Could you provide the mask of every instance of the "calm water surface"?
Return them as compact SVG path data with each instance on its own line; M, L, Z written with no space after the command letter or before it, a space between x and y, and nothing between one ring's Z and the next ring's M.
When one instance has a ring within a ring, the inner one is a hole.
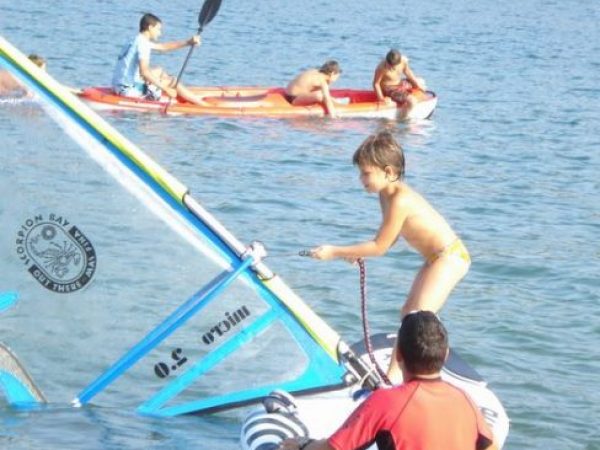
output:
M431 121L410 124L372 120L311 120L227 119L204 117L164 117L134 113L106 115L107 119L190 187L194 195L243 241L262 240L275 256L324 242L344 243L371 237L380 223L377 199L364 193L349 159L364 137L382 127L392 128L407 153L407 180L443 213L468 244L475 263L442 312L455 347L488 381L505 406L512 422L506 449L600 449L600 395L596 386L600 374L599 265L600 93L600 7L594 1L438 1L417 3L400 1L254 1L225 0L217 18L208 27L183 79L191 84L284 84L299 70L336 57L345 70L337 86L369 87L374 66L390 47L397 46L411 58L412 67L440 96L439 107ZM59 80L72 86L107 85L119 47L136 33L140 13L150 10L164 19L164 40L184 38L194 32L199 6L178 0L159 2L0 0L0 33L25 52L37 52L48 58L50 72ZM16 412L1 406L0 411L0 447L14 449L45 448L126 449L177 448L236 449L239 424L236 416L153 420L122 411L91 407L80 411L58 406L36 413ZM356 269L342 262L327 263L273 256L269 264L349 341L361 338ZM371 327L378 332L391 330L420 260L400 243L385 258L368 262ZM186 52L152 57L173 73L179 69ZM1 340L9 344L12 332L0 319ZM20 114L20 108L4 104L2 114ZM0 121L0 138L7 130Z

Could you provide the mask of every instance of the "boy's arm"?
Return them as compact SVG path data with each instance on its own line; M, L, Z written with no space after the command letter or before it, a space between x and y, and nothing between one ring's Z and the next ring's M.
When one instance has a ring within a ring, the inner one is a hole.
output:
M415 76L410 67L407 59L405 66L404 71L403 71L407 79L415 86L422 90L425 90L425 86L423 86L419 79Z
M381 84L381 82L383 78L383 70L378 66L375 72L373 82L373 88L377 96L378 101L384 101L385 97L382 91Z
M184 47L194 45L200 45L201 39L199 35L195 35L190 38L186 40L166 42L162 43L152 43L152 48L160 52L167 52L183 48Z
M399 199L392 199L389 206L384 214L383 221L376 236L373 240L348 246L336 246L326 245L315 248L310 251L311 256L317 259L327 260L337 258L355 259L365 257L382 256L394 243L400 234L408 213L403 209Z
M403 199L397 194L389 200L389 204L386 209L382 203L383 215L382 223L374 240L381 255L385 254L390 247L394 244L400 235L404 224L408 215Z
M321 84L321 90L323 94L323 98L327 112L331 117L337 117L334 105L330 92L328 84L326 81L322 81Z

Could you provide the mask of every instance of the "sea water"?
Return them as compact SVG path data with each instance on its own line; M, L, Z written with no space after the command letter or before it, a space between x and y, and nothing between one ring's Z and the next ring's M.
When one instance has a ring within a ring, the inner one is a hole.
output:
M194 85L284 85L301 70L335 57L344 69L338 87L369 88L374 67L392 46L409 56L412 68L439 96L439 106L431 120L414 123L373 120L291 120L161 116L157 114L122 113L104 114L116 127L191 188L193 195L243 241L262 240L273 255L267 263L349 342L361 338L357 268L342 262L319 262L303 258L276 257L322 243L351 243L374 236L381 218L377 199L363 192L350 159L359 142L380 128L390 128L406 150L408 183L424 195L449 221L471 250L474 265L441 311L454 347L486 380L505 406L512 423L505 449L600 449L600 395L596 386L600 375L599 269L600 89L600 11L597 2L572 0L511 2L448 0L426 2L384 1L260 1L225 0L215 20L204 29L202 46L195 50L182 81ZM0 33L25 53L36 52L48 59L48 71L69 86L108 85L120 46L135 35L141 13L151 11L164 20L164 41L186 38L195 32L201 2L81 1L0 0ZM237 449L240 416L181 417L166 420L141 417L132 412L93 407L78 409L56 404L36 413L0 408L0 448L97 449ZM385 257L367 262L371 330L395 331L399 312L421 260L400 241ZM185 58L185 51L153 56L153 62L176 74ZM26 332L4 323L0 314L0 340L10 346L11 334ZM26 114L29 107L3 101L1 114ZM10 131L5 119L0 122L0 137ZM67 347L43 349L59 356Z

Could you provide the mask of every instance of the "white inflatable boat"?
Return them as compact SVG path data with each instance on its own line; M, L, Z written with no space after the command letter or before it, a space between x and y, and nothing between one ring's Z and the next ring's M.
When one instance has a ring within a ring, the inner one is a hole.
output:
M242 450L275 450L283 438L306 437L317 439L329 437L340 426L349 415L368 395L369 391L362 388L359 382L342 389L304 396L293 397L285 392L275 392L263 400L263 405L249 414L243 423L240 437ZM452 349L442 372L442 379L464 390L478 406L494 435L496 441L501 447L506 439L509 427L509 420L504 408L495 394L491 391L482 377ZM377 334L371 338L375 358L381 367L388 367L395 335ZM368 364L369 357L366 352L363 342L351 347Z

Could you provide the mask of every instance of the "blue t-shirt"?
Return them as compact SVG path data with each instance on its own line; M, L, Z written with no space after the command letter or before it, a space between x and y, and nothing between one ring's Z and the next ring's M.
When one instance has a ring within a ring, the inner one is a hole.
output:
M151 44L148 38L140 32L134 40L124 46L118 58L113 74L112 85L114 89L125 87L131 87L144 83L139 70L140 64L140 60L144 59L150 62Z

